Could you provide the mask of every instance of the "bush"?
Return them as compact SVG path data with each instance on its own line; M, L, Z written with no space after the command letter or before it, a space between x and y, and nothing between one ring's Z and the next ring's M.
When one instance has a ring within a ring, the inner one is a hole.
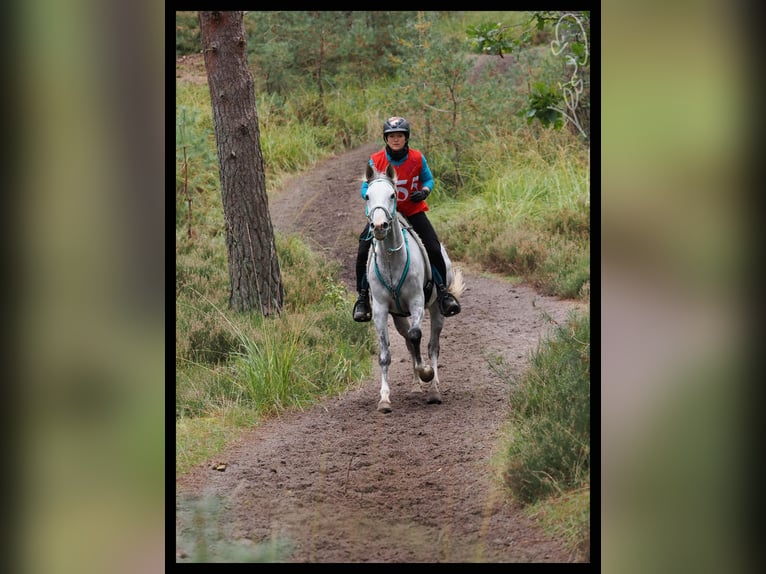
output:
M532 367L515 387L511 397L512 411L512 429L508 453L510 461L504 473L505 482L515 496L526 503L590 484L590 341L588 316L573 315L567 324L557 326L553 338L543 342L532 357Z

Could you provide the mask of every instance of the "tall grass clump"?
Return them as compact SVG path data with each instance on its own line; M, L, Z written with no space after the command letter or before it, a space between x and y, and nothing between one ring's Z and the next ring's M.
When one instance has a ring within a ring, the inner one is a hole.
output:
M556 326L552 337L543 341L531 358L531 367L519 381L511 382L511 427L508 449L508 464L504 474L505 482L515 497L525 502L529 502L589 486L590 476L590 323L588 314L573 313L566 324Z
M259 331L244 339L244 349L231 363L231 377L241 392L241 401L260 416L278 413L288 409L302 409L317 401L318 397L341 394L361 380L368 370L370 351L367 345L369 339L346 342L333 332L325 330L328 325L337 324L339 310L329 313L336 318L329 322L322 313L286 316L282 321L264 321Z
M521 133L506 134L491 140L496 144L486 147L486 153L481 153L484 173L490 174L472 194L455 201L446 200L441 193L432 193L434 208L432 218L438 226L441 238L455 258L474 263L493 272L523 278L544 294L570 298L582 298L590 282L590 237L589 158L587 153L571 134L541 129L538 139Z
M264 321L262 328L255 337L248 337L243 341L244 349L232 363L232 378L242 390L242 400L251 406L257 414L266 414L278 412L291 407L303 408L320 387L312 375L317 374L312 372L312 357L311 350L299 344L305 325L304 321L297 322L293 321L282 322Z

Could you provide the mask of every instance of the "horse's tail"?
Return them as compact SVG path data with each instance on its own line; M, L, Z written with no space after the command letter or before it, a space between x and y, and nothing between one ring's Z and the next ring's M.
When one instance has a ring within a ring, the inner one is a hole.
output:
M456 266L453 270L453 280L449 287L448 291L455 297L459 297L464 292L465 288L465 284L462 269Z

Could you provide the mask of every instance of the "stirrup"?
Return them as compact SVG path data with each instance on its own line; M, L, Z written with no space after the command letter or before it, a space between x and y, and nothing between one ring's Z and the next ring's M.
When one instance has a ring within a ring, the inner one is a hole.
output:
M448 292L444 292L439 295L438 303L441 313L446 317L450 317L460 313L461 307L456 298Z
M360 297L355 304L353 311L353 317L354 321L359 322L369 322L371 319L371 313L368 302L365 298Z

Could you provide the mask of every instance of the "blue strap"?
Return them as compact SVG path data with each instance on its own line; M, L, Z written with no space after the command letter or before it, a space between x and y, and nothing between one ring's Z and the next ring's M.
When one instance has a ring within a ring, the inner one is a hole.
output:
M410 254L407 237L406 229L402 228L405 244L405 248L407 256L406 264L401 277L396 288L393 288L387 284L381 275L377 263L377 258L375 252L373 252L375 261L375 271L377 276L380 281L392 295L397 306L398 312L404 314L400 302L400 291L409 269L410 261Z
M434 282L438 285L444 285L444 280L435 265L431 265L432 273L434 278Z

